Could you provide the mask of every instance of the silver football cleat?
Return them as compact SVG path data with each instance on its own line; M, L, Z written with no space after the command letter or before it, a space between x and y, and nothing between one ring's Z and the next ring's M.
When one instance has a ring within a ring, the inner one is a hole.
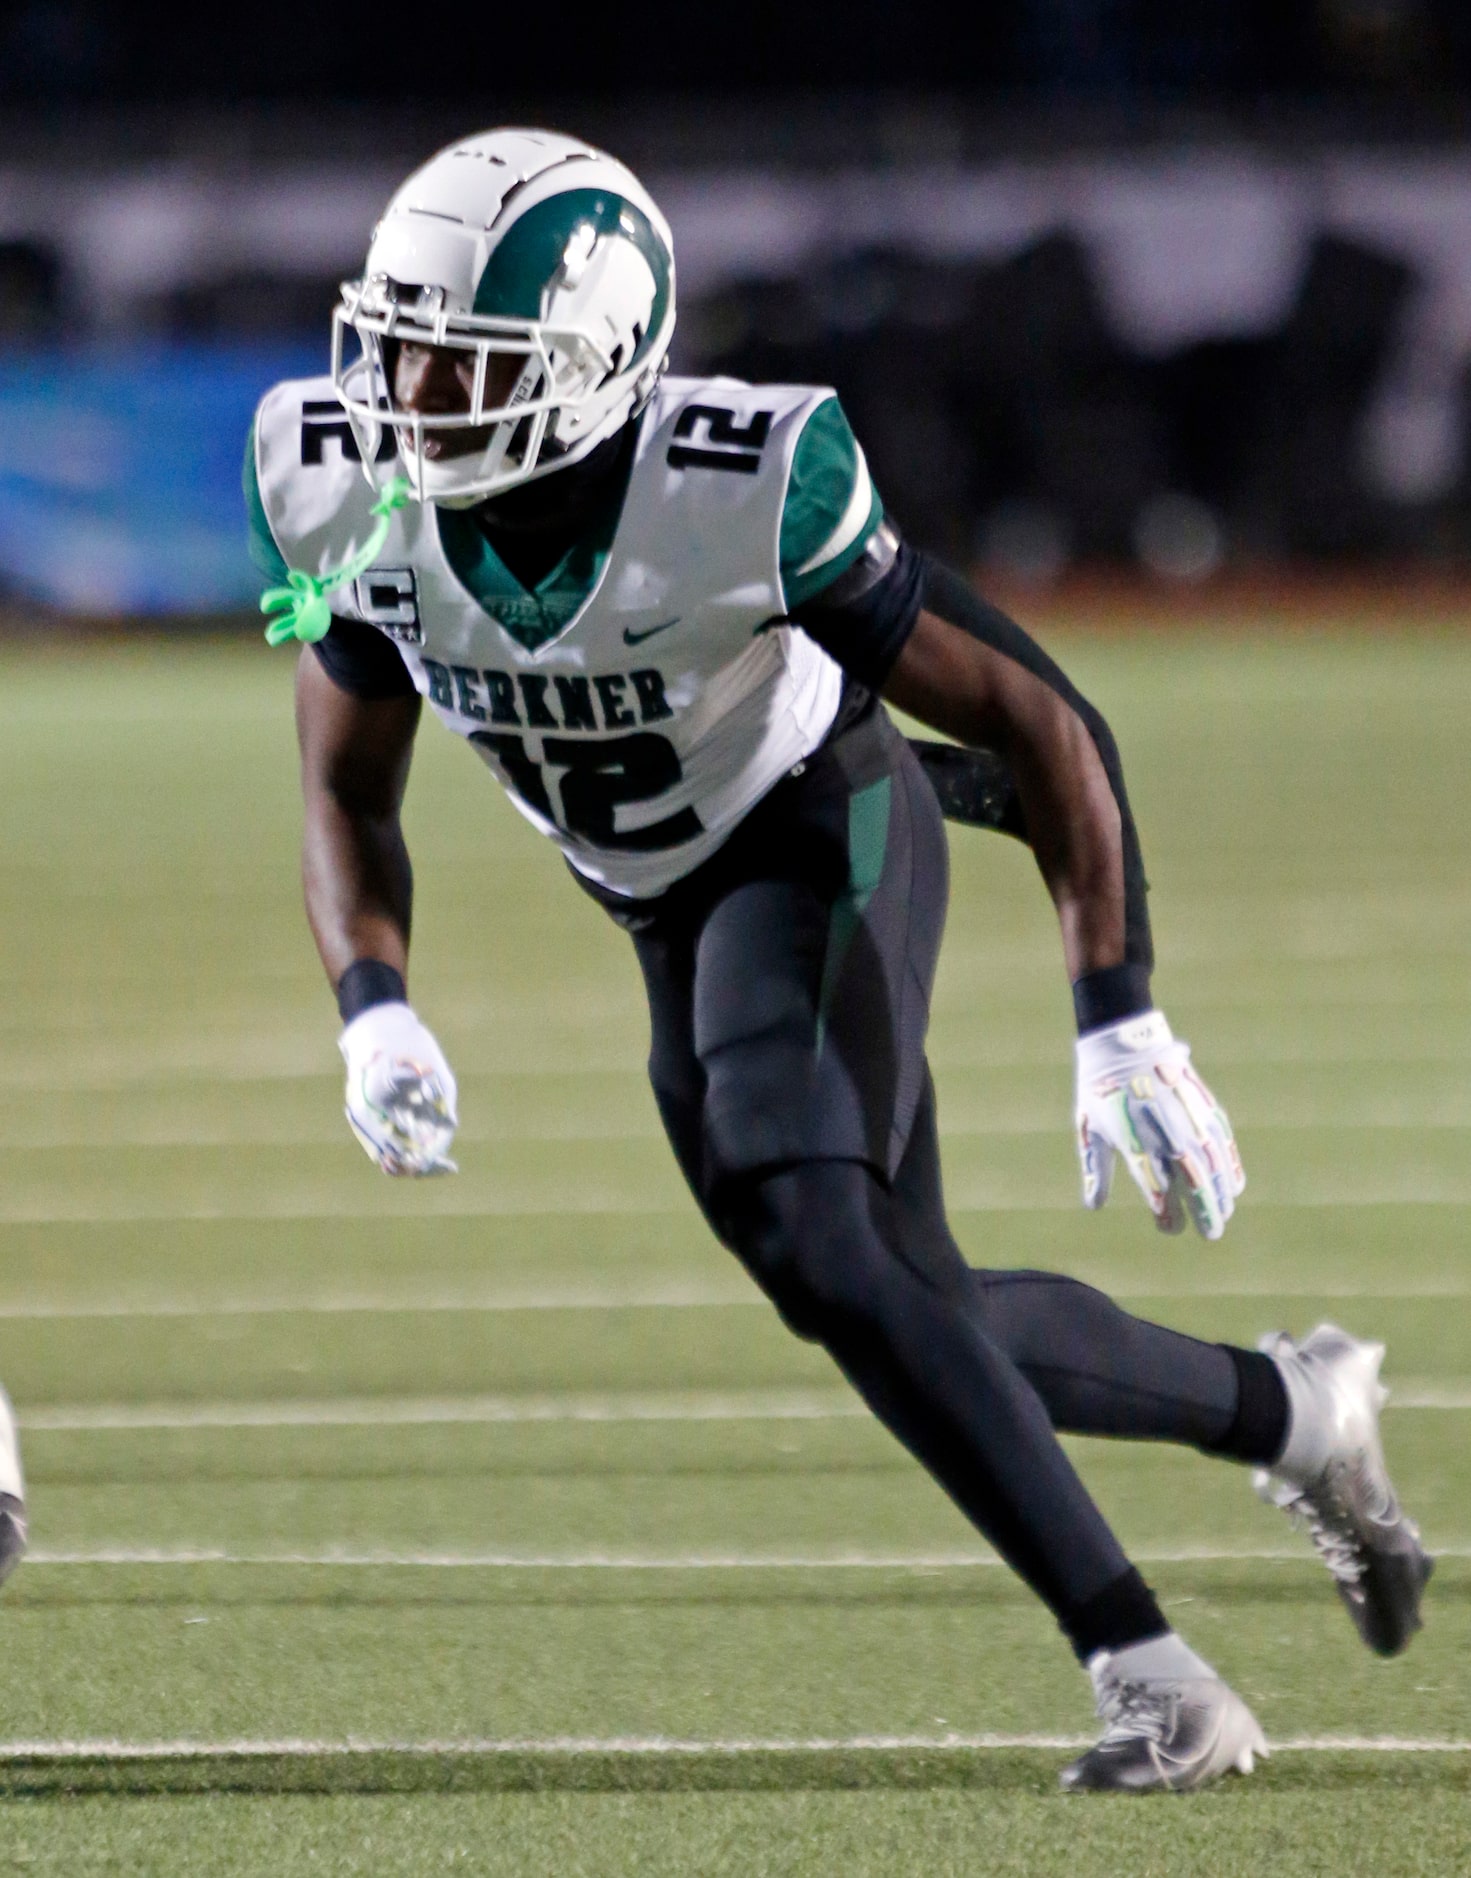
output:
M10 1495L0 1495L0 1585L4 1582L23 1558L27 1545L27 1524L23 1502Z
M24 1488L14 1416L8 1397L0 1388L0 1584L8 1577L25 1553L27 1541L27 1524L24 1505Z
M1088 1663L1104 1733L1095 1745L1061 1772L1061 1785L1068 1791L1156 1792L1192 1790L1230 1772L1250 1774L1256 1756L1269 1753L1262 1729L1242 1699L1216 1675L1134 1678L1121 1671L1118 1657L1102 1652Z
M1420 1600L1434 1565L1421 1543L1418 1527L1402 1510L1389 1479L1379 1432L1379 1415L1388 1393L1378 1380L1385 1346L1356 1339L1334 1325L1321 1324L1298 1344L1285 1333L1271 1333L1259 1345L1277 1364L1288 1390L1292 1419L1286 1450L1276 1464L1253 1475L1259 1496L1280 1508L1307 1531L1363 1641L1378 1654L1389 1656L1402 1652L1421 1625Z

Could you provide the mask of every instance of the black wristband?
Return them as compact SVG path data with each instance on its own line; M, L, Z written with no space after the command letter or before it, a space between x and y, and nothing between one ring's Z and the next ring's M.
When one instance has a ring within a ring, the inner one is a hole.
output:
M389 1002L407 1001L405 980L397 970L384 962L369 957L354 961L343 973L336 988L338 1007L343 1023L348 1024L363 1011L373 1006Z
M1153 1008L1149 968L1137 963L1126 963L1082 974L1072 985L1077 1027L1080 1035L1138 1014Z

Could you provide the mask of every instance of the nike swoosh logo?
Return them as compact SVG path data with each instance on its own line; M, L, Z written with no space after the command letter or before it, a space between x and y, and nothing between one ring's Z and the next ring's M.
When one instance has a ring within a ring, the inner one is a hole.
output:
M623 633L624 642L630 646L635 646L667 630L680 623L680 615L646 630L637 632L625 627Z

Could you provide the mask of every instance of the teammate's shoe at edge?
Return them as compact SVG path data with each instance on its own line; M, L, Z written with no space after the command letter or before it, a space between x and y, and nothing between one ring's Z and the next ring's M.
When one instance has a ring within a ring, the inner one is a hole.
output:
M24 1504L24 1486L13 1410L4 1390L0 1388L0 1585L9 1576L24 1554L27 1543L27 1523Z
M1434 1568L1415 1523L1403 1512L1389 1478L1379 1431L1379 1414L1389 1392L1378 1381L1385 1346L1356 1339L1336 1326L1322 1323L1299 1343L1282 1331L1263 1338L1259 1347L1276 1362L1288 1391L1291 1419L1286 1449L1274 1464L1253 1474L1257 1493L1306 1529L1363 1641L1377 1653L1389 1657L1403 1651L1422 1624L1419 1601Z
M1122 1651L1096 1653L1087 1663L1104 1732L1097 1743L1059 1775L1066 1791L1158 1792L1192 1790L1230 1772L1250 1774L1256 1755L1269 1752L1261 1727L1241 1698L1173 1633Z

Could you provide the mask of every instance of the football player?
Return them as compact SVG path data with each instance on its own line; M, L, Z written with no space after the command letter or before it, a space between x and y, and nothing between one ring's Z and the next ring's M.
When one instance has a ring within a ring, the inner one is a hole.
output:
M576 882L631 936L648 990L653 1091L676 1158L705 1217L799 1336L820 1342L864 1400L1048 1606L1092 1679L1104 1734L1061 1778L1072 1789L1192 1787L1251 1761L1264 1739L1246 1705L1172 1629L1077 1477L1054 1431L1181 1442L1261 1469L1266 1490L1306 1521L1363 1638L1384 1654L1409 1642L1430 1564L1391 1490L1378 1438L1380 1350L1330 1327L1256 1351L1199 1341L1130 1316L1097 1291L1057 1274L972 1269L947 1227L924 1030L948 892L942 806L1025 838L1056 906L1077 1015L1077 1120L1085 1205L1102 1206L1120 1158L1162 1228L1220 1238L1244 1181L1228 1120L1153 1000L1144 872L1116 748L1104 721L1027 634L906 541L885 512L837 399L828 388L665 376L676 302L670 234L655 204L626 167L570 136L497 129L435 155L393 195L334 317L331 376L277 385L258 408L245 481L272 642L298 636L307 913L341 1012L349 1121L369 1155L390 1175L449 1171L456 1080L407 997L411 873L399 815L422 706L474 746L530 823L560 845ZM880 702L887 699L961 745L911 749Z

